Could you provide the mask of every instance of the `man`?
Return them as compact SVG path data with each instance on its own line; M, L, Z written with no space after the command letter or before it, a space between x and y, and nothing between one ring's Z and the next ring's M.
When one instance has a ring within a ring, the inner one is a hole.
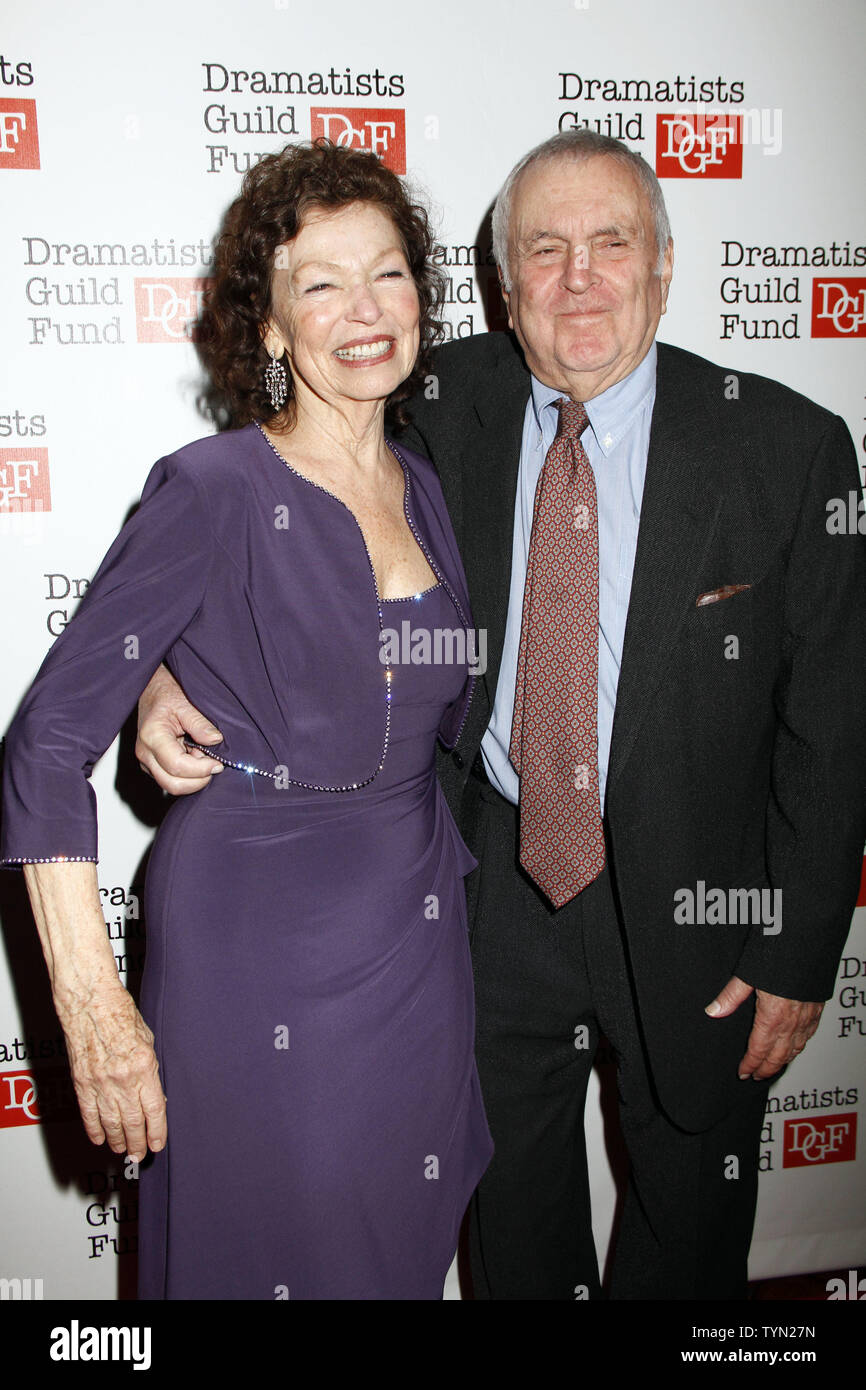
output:
M856 896L866 827L866 627L862 617L866 556L861 538L829 534L826 504L859 485L852 443L841 420L772 381L732 373L654 340L672 276L673 254L661 191L648 165L616 140L578 130L550 139L515 166L494 209L494 249L513 331L445 346L437 358L438 398L413 400L410 442L436 462L463 556L476 626L488 630L488 664L457 748L439 762L444 787L480 869L469 881L479 1072L496 1153L472 1204L471 1241L476 1298L567 1300L601 1295L591 1228L583 1122L585 1091L600 1032L617 1056L620 1116L631 1168L610 1287L612 1298L742 1298L757 1189L757 1147L768 1081L806 1045L833 985ZM187 788L157 766L205 778L174 741L183 727L202 743L214 740L176 693L142 729L138 757L172 792Z

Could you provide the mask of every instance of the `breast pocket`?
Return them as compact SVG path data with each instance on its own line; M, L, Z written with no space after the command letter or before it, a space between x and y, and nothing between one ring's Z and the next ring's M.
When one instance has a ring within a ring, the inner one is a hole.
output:
M708 677L717 677L719 681L725 681L750 665L753 652L753 627L754 589L749 588L699 607L693 606L686 615L682 630L682 638L688 654L706 670Z

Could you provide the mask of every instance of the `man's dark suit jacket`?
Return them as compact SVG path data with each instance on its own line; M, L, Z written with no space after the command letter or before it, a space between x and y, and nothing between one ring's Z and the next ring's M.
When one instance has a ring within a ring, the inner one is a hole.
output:
M703 1010L733 973L763 991L809 1002L829 998L858 892L866 824L866 544L861 537L827 532L827 503L860 487L853 445L841 419L774 381L724 369L688 352L658 343L657 386L637 547L612 735L605 820L609 856L632 965L639 1014L657 1094L668 1117L687 1130L700 1131L720 1119L743 1084L736 1074L754 1016L754 995L727 1020L710 1020ZM412 397L406 442L426 453L437 465L464 562L475 626L488 629L488 663L456 749L440 756L439 773L459 825L467 779L492 711L504 639L511 566L514 506L522 431L531 378L513 337L493 332L439 348L432 367L438 388ZM677 925L674 894L700 882L710 889L769 887L782 890L782 931L766 935L761 924ZM697 607L698 596L726 585L751 586L719 601Z

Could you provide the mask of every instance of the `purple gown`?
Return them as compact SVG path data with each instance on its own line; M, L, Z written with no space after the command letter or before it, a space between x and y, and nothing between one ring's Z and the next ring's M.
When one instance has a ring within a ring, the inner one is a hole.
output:
M193 702L222 729L227 767L203 792L176 800L157 834L146 879L147 953L140 1007L155 1036L168 1110L168 1147L141 1170L139 1297L153 1299L439 1299L467 1201L493 1153L473 1056L474 1012L463 877L474 867L435 778L435 739L452 747L465 718L472 682L458 636L471 624L463 572L436 473L426 459L400 447L406 517L439 582L414 598L381 601L361 529L343 502L285 465L256 425L189 445L153 467L138 511L112 545L73 621L51 649L9 733L4 788L3 861L96 857L95 801L87 776L164 657ZM422 662L425 634L445 633L437 661ZM400 635L383 665L382 628Z

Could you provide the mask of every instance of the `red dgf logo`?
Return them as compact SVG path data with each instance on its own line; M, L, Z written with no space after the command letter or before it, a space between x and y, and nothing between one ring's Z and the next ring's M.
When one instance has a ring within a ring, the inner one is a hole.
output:
M2 98L0 102L0 168L40 169L36 105L34 99Z
M743 149L741 123L738 116L719 113L660 114L656 117L656 172L659 177L680 178L692 177L713 178L741 178Z
M380 109L311 107L311 139L323 137L341 146L371 151L380 157L384 165L397 174L406 174L405 113L404 109Z
M25 1071L0 1073L0 1128L13 1127L72 1119L79 1113L69 1072L62 1068L45 1068L36 1073Z
M786 1120L784 1126L783 1168L834 1162L853 1161L856 1153L856 1138L857 1116L856 1111L845 1114L837 1114L809 1119Z
M136 278L134 282L137 338L139 343L191 342L195 337L195 327L201 313L204 293L211 281L202 278L177 277L161 279Z
M831 280L817 277L813 281L811 337L821 337L866 337L866 277L848 277Z
M0 1074L0 1127L13 1127L39 1123L41 1118L39 1111L34 1077L28 1071Z
M51 510L48 450L44 448L0 448L0 513L42 512Z

